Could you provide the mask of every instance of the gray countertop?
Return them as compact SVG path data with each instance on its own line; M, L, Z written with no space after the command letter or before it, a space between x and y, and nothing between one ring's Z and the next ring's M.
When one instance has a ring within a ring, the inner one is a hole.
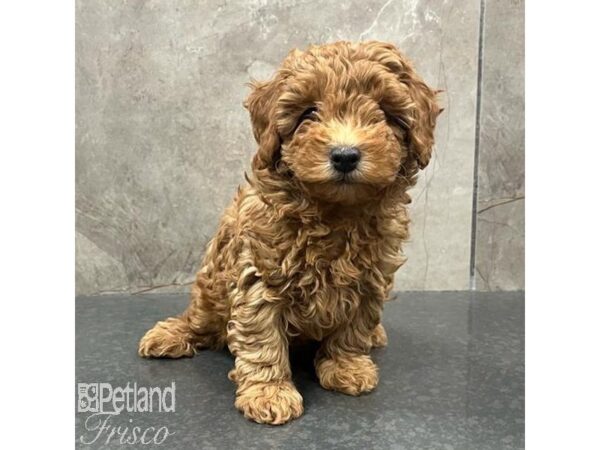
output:
M129 386L164 387L175 381L175 412L122 412L117 415L93 415L92 411L76 413L75 436L78 448L255 449L301 448L305 449L434 449L455 450L515 449L524 447L524 296L522 292L499 293L449 292L399 293L396 299L386 304L384 322L389 338L388 348L373 350L373 356L380 369L380 384L374 392L357 398L323 390L318 384L312 365L314 345L295 349L291 352L294 380L304 399L305 413L300 419L279 427L260 425L249 422L233 407L235 385L226 378L234 362L227 351L203 351L193 358L178 360L145 360L136 356L137 344L143 333L157 321L182 312L187 303L187 295L157 295L80 297L76 298L76 383L110 383L112 388ZM120 436L132 440L135 426L137 436L147 429L146 439L161 441L166 429L169 434L161 445L120 444ZM105 429L99 424L106 419Z

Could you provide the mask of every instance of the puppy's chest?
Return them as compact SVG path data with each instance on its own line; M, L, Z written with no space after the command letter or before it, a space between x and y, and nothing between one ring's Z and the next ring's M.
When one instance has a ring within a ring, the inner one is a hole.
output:
M379 241L375 238L369 239L357 231L333 230L334 231L316 230L312 233L300 234L290 247L282 256L281 271L293 285L304 289L325 288L330 285L337 287L348 287L362 282L365 275L379 267Z
M373 237L366 236L356 231L352 232L341 230L317 230L313 233L307 233L295 241L283 258L280 269L284 282L283 294L288 305L287 320L292 329L303 335L316 339L321 339L331 330L351 320L362 301L368 301L368 296L372 286L381 275L379 256L379 242Z

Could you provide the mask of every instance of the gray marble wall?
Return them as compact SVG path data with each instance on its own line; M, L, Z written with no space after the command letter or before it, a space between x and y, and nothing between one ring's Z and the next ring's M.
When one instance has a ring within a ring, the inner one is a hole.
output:
M482 70L480 101L480 124L478 162L478 177L474 264L475 287L480 290L511 290L524 288L524 225L525 221L524 158L524 0L486 0L484 11Z
M476 139L481 1L407 0L348 0L334 3L326 0L138 1L77 0L76 5L76 285L78 294L187 290L208 239L213 234L221 211L232 197L255 148L246 111L241 107L249 78L267 79L291 48L338 40L380 39L393 42L412 58L428 84L445 90L446 110L438 122L436 155L413 192L413 235L405 250L410 260L397 275L398 290L467 290L472 283L472 262L476 262L478 289L522 289L522 224L510 208L523 208L515 198L522 195L523 148L514 146L522 132L522 70L507 67L515 51L522 56L522 35L510 32L510 25L522 23L520 4L485 1L485 43L495 47L484 53L477 228L472 228ZM474 231L476 235L476 259L471 258Z

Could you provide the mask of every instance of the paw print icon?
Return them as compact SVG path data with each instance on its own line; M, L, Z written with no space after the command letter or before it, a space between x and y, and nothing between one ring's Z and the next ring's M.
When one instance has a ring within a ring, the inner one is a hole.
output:
M98 385L98 383L78 383L78 412L99 412Z

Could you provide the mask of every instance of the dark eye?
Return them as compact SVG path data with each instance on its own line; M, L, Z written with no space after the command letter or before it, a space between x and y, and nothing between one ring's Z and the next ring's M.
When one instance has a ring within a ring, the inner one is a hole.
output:
M313 121L317 121L318 119L318 108L313 106L308 108L302 113L297 122L296 125L295 129L297 129L304 121L308 120Z
M408 124L400 117L390 114L386 112L385 114L387 121L394 125L398 126L400 128L406 132L409 128Z

